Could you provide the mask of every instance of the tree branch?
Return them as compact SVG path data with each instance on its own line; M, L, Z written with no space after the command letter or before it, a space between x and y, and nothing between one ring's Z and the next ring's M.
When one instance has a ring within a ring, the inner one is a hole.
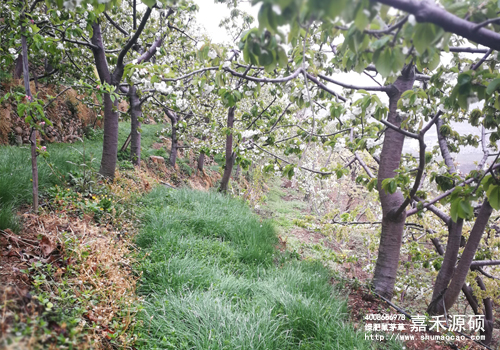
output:
M473 31L477 31L479 29L488 25L492 23L500 22L500 18L492 18L494 19L489 19L478 24L473 28Z
M489 266L500 265L500 260L479 260L475 261L472 261L471 265L469 266L474 267Z
M130 34L117 23L108 15L106 11L105 10L104 14L108 21L118 30L123 34L128 37Z
M274 129L278 123L279 123L283 116L286 112L288 109L293 103L289 103L284 110L277 120L273 125L268 133L271 133Z
M206 68L203 68L184 75L180 77L176 78L162 78L162 81L172 82L182 80L187 78L193 75L200 73L207 72L205 71L219 70L219 67L210 67Z
M48 101L43 108L44 110L51 104L60 96L65 92L71 88L72 87L66 87L66 89L65 89L53 98Z
M477 70L484 62L489 56L492 53L493 49L489 49L481 59L475 64L470 68L473 70Z
M449 47L449 51L459 53L457 52L470 53L484 53L488 52L489 49L476 48L470 47Z
M358 152L354 152L355 159L358 161L365 171L370 178L375 178L375 177L366 164L359 156L357 153Z
M263 114L267 111L276 100L277 98L277 96L274 97L274 98L268 106L254 119L246 129L247 130L249 130L254 124L257 120L261 118Z
M244 75L246 74L239 73L229 68L224 68L222 69L228 72L234 76L246 79L252 81L262 83L282 83L287 82L296 78L302 72L302 68L298 68L294 73L288 76L281 78L269 79L271 78L260 78Z
M319 87L325 91L329 93L342 101L345 102L348 100L342 96L341 96L334 91L330 89L316 78L310 74L308 73L306 73L307 78L312 81Z
M430 1L402 0L374 0L376 1L414 15L418 22L423 22L432 23L442 27L445 31L453 33L461 36L477 43L496 50L500 50L500 34L481 27L475 31L476 24L463 19L448 12L434 3Z
M128 41L119 54L116 65L116 72L112 75L120 75L123 71L123 63L125 56L127 53L137 41L143 30L151 14L152 10L150 7L148 7L141 21L137 30L129 41ZM117 76L116 76L114 80L119 80Z
M252 144L264 152L288 164L294 164L290 162L268 151L254 143ZM333 172L324 172L318 171L301 166L297 167L299 168L316 174L327 176L325 175L331 175L335 173Z
M388 86L370 86L372 87L364 86L358 86L345 83L335 80L322 74L318 74L318 77L329 82L343 87L346 88L358 90L375 91L379 91L386 92L390 89L389 88Z
M411 138L416 139L418 140L419 138L418 134L412 133L402 129L383 119L377 120L389 128L405 135Z

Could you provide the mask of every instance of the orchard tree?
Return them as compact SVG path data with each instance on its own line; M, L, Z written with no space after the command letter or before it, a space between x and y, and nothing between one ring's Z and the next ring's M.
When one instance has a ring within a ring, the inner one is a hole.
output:
M355 136L348 146L353 151L365 149L369 139L366 133L375 127L369 118L374 118L383 124L384 135L376 182L368 182L378 189L383 214L381 238L373 282L375 291L384 297L391 299L397 275L404 225L408 216L433 209L432 205L439 201L450 201L451 231L460 231L461 219L471 219L474 213L471 202L482 201L476 220L449 287L437 293L444 298L447 310L453 305L465 281L493 207L499 209L496 179L496 163L471 175L462 181L454 180L452 185L434 199L426 199L427 192L421 189L428 157L424 140L425 134L438 122L440 132L453 130L450 121L455 120L480 124L491 131L490 137L491 147L495 148L499 133L497 120L500 102L497 90L500 85L496 57L493 50L498 49L500 34L495 32L497 19L498 3L486 2L480 10L467 5L457 6L450 2L443 2L442 7L429 2L400 1L360 2L324 1L266 1L261 6L259 14L259 30L254 29L243 34L241 47L246 63L264 67L266 72L284 76L267 81L279 82L303 76L306 85L308 80L332 95L332 106L336 106L344 98L332 88L332 83L365 95L346 106L356 116L350 124ZM435 83L443 72L442 58L449 57L448 53L477 52L485 55L471 62L457 54L457 65L449 69L458 74L453 88L445 89ZM376 72L385 79L385 85L361 86L344 83L330 76L338 71ZM419 157L412 162L402 162L404 138L413 138L419 143ZM477 144L471 136L459 135L460 142L471 145ZM388 104L381 101L378 95L370 95L367 91L386 93ZM485 45L487 49L458 46L468 42ZM484 105L473 112L469 106L475 101L484 101ZM415 112L407 114L403 100L408 100ZM276 71L278 63L289 64L283 73ZM285 23L291 27L287 35L282 33ZM315 114L309 99L304 106L311 108L313 119ZM286 51L285 43L292 43L292 48ZM434 176L438 186L443 178ZM440 125L440 117L448 122L444 125ZM401 11L388 11L389 6ZM309 96L311 88L305 87ZM339 37L345 38L339 45ZM331 52L325 55L323 48ZM421 108L424 100L426 108Z

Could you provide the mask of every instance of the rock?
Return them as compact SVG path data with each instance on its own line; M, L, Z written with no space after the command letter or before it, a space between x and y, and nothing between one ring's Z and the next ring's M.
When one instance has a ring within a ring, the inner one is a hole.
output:
M15 136L15 141L16 145L21 146L23 143L23 139L21 135L17 134Z
M159 156L150 156L149 158L153 163L160 164L165 164L165 159L163 157Z
M23 131L21 127L15 127L14 130L17 135L22 135L23 133Z

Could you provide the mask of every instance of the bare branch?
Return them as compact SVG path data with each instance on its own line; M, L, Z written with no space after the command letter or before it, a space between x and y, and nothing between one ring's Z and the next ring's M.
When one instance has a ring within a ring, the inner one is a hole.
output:
M449 47L449 51L451 52L455 52L472 53L484 53L488 52L488 49L477 48L469 47Z
M283 116L286 112L288 109L293 103L289 103L284 110L277 120L273 125L268 133L271 133L274 129L278 123L279 123Z
M489 49L485 54L477 63L473 65L471 69L473 70L477 70L484 62L490 55L492 53L493 49Z
M119 73L120 70L123 71L123 68L120 69L119 67L123 67L123 61L127 53L137 41L143 30L151 14L152 10L150 7L148 7L141 21L137 30L132 37L126 44L123 48L118 56L117 62L116 65L117 69L116 73Z
M358 152L354 152L355 160L357 160L363 168L369 177L373 179L375 177L364 161L361 159L357 153Z
M418 140L419 138L418 134L412 133L402 129L383 119L377 120L389 128L394 130L407 136Z
M66 42L74 43L75 44L88 47L93 49L97 49L98 47L92 44L93 43L79 41L70 39L63 38L62 40Z
M284 83L294 79L302 72L302 68L298 68L294 73L288 76L281 78L269 79L271 78L260 78L249 76L244 75L246 74L239 73L229 68L222 68L226 71L230 73L234 76L236 76L248 80L256 82L265 83Z
M205 71L219 70L219 67L210 67L206 68L203 68L192 72L177 78L162 78L162 81L173 81L171 82L182 80L187 78L193 75L200 73L207 72Z
M117 23L106 13L108 12L104 12L104 14L108 21L118 30L123 34L128 37L130 34Z
M479 272L485 276L492 279L500 280L500 278L498 277L496 277L490 274L485 271L480 267L474 267L474 271L475 270Z
M257 147L259 149L275 158L280 160L288 164L294 164L268 151L254 143L252 144ZM308 168L301 166L298 167L298 168L317 174L325 176L334 174L334 172L324 172L318 171Z
M489 19L478 24L471 30L476 31L478 31L477 30L490 24L500 22L500 18L492 18L494 19Z
M472 262L470 266L472 267L491 266L500 265L500 260L479 260L475 261L472 261Z
M256 121L262 117L262 116L271 106L276 101L277 97L276 95L274 98L268 106L264 109L262 111L250 124L246 129L247 130L248 130L254 125Z
M44 110L49 106L60 96L65 92L71 88L72 87L66 87L66 89L65 89L53 98L48 101L43 108Z
M385 34L390 34L393 30L398 29L403 26L406 22L408 18L408 15L407 15L403 17L403 19L393 25L381 30L364 30L365 35L366 34L372 34L376 35ZM337 29L344 30L349 30L349 28L344 26L336 26Z
M330 89L316 78L310 74L308 73L306 73L307 78L312 81L319 87L325 91L336 97L336 99L340 99L341 101L345 102L348 100L342 96L338 94L334 91Z
M322 74L318 74L318 77L329 82L343 87L346 88L358 90L375 91L379 91L386 92L389 90L389 86L361 86L353 85L341 82L333 79Z

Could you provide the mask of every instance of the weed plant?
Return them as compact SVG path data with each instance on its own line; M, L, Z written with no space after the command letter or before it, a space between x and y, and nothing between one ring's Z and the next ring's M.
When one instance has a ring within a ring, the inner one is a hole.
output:
M145 254L140 267L143 274L139 292L145 296L144 310L141 315L143 323L138 333L140 349L328 349L374 349L379 345L364 339L364 333L358 332L349 324L345 299L332 287L330 272L318 262L296 260L296 255L275 250L277 240L272 224L255 216L243 202L215 193L198 192L185 189L173 190L157 188L144 198L143 230L136 240ZM384 343L383 348L398 349L401 345Z

